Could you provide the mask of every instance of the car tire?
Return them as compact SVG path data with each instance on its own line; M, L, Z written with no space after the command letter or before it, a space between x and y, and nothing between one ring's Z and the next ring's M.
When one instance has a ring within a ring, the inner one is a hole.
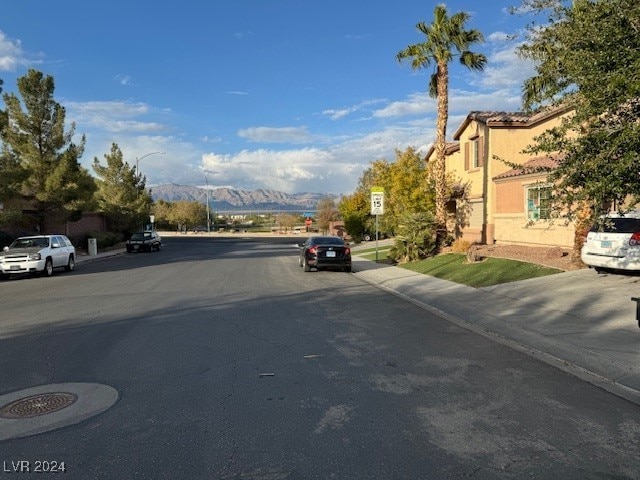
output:
M126 248L126 252L128 253L132 253L132 248L128 246Z
M74 270L75 270L75 260L73 255L70 255L68 259L68 262L66 266L65 267L65 271L70 272Z
M0 281L3 280L8 280L10 275L9 274L1 273L0 274Z
M43 272L44 276L51 277L53 274L53 265L52 260L51 258L47 258L45 262L45 266Z
M350 266L346 266L348 267L344 267L343 270L346 273L351 273L352 271L352 267Z
M311 270L310 266L308 264L306 257L303 260L303 268L304 272L310 272Z

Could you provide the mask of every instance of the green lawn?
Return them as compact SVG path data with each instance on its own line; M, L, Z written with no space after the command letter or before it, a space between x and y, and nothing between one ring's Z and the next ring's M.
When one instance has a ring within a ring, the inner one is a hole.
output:
M561 270L545 267L534 264L512 260L488 257L477 263L467 263L465 254L450 253L419 261L398 266L409 270L477 288L506 283L560 273Z

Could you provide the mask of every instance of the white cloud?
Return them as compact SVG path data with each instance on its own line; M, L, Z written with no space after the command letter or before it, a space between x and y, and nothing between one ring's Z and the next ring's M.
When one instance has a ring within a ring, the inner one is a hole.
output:
M14 40L10 39L0 30L0 71L14 71L19 67L35 63L35 61L27 59L27 55L24 51L20 40Z
M308 132L306 127L252 127L240 130L236 133L241 137L253 142L268 143L308 143L313 139L312 135Z
M211 175L210 182L220 184L229 184L248 189L263 188L274 189L292 193L305 191L335 193L350 193L355 189L358 180L371 161L385 158L391 162L395 157L395 149L404 150L408 145L424 150L433 137L433 123L416 121L360 136L341 138L339 142L321 148L317 147L283 150L271 150L267 149L245 150L230 154L222 154L213 152L203 155L201 169Z
M95 101L93 102L65 102L69 119L81 125L104 130L113 133L149 133L167 130L166 126L157 122L146 122L133 119L148 114L152 111L149 106L143 103L133 103L120 101L106 102Z
M371 106L385 102L385 100L381 99L370 99L361 102L352 106L342 108L338 109L328 109L323 111L321 115L327 116L333 120L338 120L347 116L352 113L364 110Z
M535 72L534 65L529 61L524 60L519 57L516 52L517 45L511 44L502 49L495 50L489 57L488 65L482 74L477 76L478 83L482 88L497 89L503 89L507 88L518 89L523 84L525 79L531 77Z

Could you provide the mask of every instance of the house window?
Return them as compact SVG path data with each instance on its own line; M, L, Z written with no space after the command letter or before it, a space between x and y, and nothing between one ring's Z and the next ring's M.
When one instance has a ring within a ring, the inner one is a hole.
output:
M530 220L537 220L550 219L551 209L550 201L551 197L551 187L541 185L539 186L533 186L527 187L527 218Z
M471 143L471 160L472 168L476 168L480 167L480 144L479 139L475 138Z
M464 150L464 154L465 170L475 169L483 167L484 163L483 158L484 153L483 148L483 138L477 136L473 138L470 138L468 142L465 142Z

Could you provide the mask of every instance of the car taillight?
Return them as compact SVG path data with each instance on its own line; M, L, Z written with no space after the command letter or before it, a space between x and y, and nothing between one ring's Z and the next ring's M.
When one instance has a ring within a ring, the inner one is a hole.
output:
M349 247L345 247L344 251L344 255L349 255L351 251Z
M317 253L317 247L313 246L308 249L308 252L314 255L318 254Z
M640 230L639 232L635 232L632 236L629 241L629 245L632 246L640 246Z

